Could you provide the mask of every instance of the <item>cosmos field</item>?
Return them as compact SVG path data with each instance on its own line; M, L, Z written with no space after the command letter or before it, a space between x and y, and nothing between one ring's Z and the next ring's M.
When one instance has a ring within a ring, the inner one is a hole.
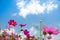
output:
M0 40L60 40L60 0L0 0Z

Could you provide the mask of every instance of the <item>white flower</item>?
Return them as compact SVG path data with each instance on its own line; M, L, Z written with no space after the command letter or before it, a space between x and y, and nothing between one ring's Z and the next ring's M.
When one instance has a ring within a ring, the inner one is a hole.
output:
M3 32L3 30L0 30L0 36Z
M6 32L10 35L13 33L15 33L15 29L14 28L10 28L10 30L8 29L6 29Z

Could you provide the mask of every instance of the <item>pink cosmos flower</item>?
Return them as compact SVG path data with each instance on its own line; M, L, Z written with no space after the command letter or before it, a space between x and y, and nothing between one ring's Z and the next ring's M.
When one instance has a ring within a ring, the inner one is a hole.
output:
M26 40L26 38L22 38L22 40Z
M28 30L25 30L23 31L25 35L29 38L33 38L32 39L36 37L30 35Z
M49 36L46 38L50 39L53 37Z
M18 24L13 20L11 20L7 23L10 25L14 26L14 27Z
M44 40L44 38L41 39Z
M32 39L36 37L32 36L30 36L31 39L32 37Z
M10 40L10 38L6 38L6 40Z
M10 26L6 26L7 30L8 29L12 28Z
M12 33L13 38L16 38L16 34Z
M9 36L9 35L5 30L3 33L3 36Z
M15 38L15 40L19 40L19 38Z
M50 34L51 35L52 34L57 35L59 32L59 30L55 29L53 26L49 27L47 26L45 26L42 28L43 34L44 32Z
M23 27L27 25L25 24L19 24L19 26Z
M44 26L42 29L42 31L47 33L49 30L48 26Z
M0 40L4 40L4 38L0 38Z
M29 34L28 40L34 40L35 37L30 35Z
M23 30L23 31L25 35L29 35L29 31L27 30Z

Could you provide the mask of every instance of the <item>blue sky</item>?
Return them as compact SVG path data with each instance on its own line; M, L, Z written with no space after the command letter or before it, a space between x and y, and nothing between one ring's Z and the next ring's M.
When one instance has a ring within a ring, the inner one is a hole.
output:
M0 26L2 29L6 28L4 27L8 25L8 21L11 19L13 19L19 24L24 23L28 25L24 28L30 29L28 28L32 28L30 27L33 26L35 27L37 23L40 27L40 22L38 21L42 19L43 20L43 24L46 25L52 26L52 25L58 28L59 30L60 28L60 4L59 6L60 2L59 0L47 0L49 1L45 0L46 1L42 0L28 0L30 1L26 0L25 1L23 0L19 0L21 1L15 0L0 0ZM15 29L17 30L19 27L18 25ZM36 10L35 8L36 6Z

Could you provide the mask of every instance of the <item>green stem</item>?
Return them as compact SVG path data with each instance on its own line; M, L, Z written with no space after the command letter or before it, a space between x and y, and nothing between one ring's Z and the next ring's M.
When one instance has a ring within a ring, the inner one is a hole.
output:
M40 30L40 40L42 40L42 30Z
M44 35L44 40L46 40L46 35Z
M41 25L42 21L41 19L40 22L40 40L42 40L42 23Z
M40 24L40 40L42 40L42 28Z

